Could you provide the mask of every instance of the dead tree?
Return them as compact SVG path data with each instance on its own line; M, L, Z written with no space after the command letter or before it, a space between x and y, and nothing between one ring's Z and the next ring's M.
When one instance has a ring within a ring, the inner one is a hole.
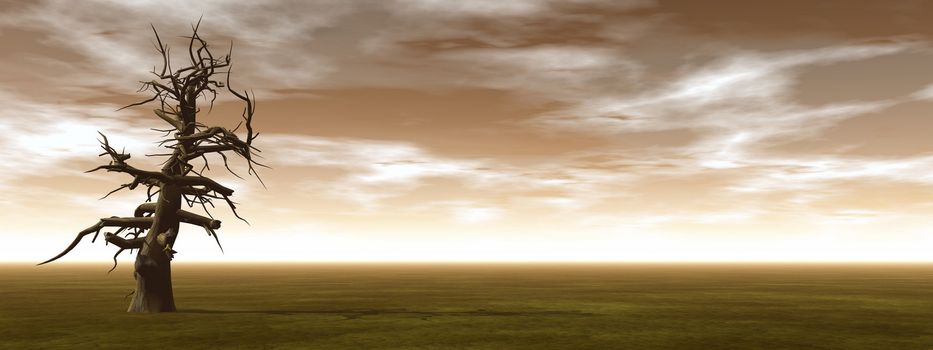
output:
M112 147L105 135L101 133L101 156L109 157L109 164L99 166L87 172L104 171L128 174L131 180L107 194L104 198L120 190L144 188L148 191L146 201L137 207L132 217L109 217L80 232L64 251L39 265L55 261L70 252L86 236L94 232L93 243L104 228L115 227L115 232L104 232L104 240L120 248L114 256L114 269L119 254L125 250L138 251L133 272L137 285L128 312L167 312L175 310L171 276L171 261L176 253L174 245L182 224L194 225L204 230L220 244L216 230L220 228L221 221L214 219L207 207L214 207L214 201L226 203L236 217L242 220L231 197L234 191L204 175L204 171L210 169L207 156L219 155L228 171L239 177L228 165L228 155L233 154L244 159L248 165L248 173L261 181L254 167L266 167L256 160L260 151L253 144L259 134L253 131L253 117L256 105L252 94L247 91L238 92L230 87L230 76L232 44L228 55L215 58L208 45L198 34L198 25L194 25L188 41L186 66L173 70L168 45L163 44L157 31L152 27L162 60L161 69L152 69L156 79L143 82L139 92L151 93L151 97L120 109L153 103L160 105L153 113L169 126L152 129L164 133L158 146L170 149L169 153L146 155L157 157L167 157L158 171L143 170L129 164L130 155ZM245 104L240 124L232 129L216 126L207 126L197 121L199 98L204 98L213 107L218 91L225 88ZM189 208L198 206L206 212L207 217L185 210L185 205ZM236 133L241 127L245 129L245 139Z

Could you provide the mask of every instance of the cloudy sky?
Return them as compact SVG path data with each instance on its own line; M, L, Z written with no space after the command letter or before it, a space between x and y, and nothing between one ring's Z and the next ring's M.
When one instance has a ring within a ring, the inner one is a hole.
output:
M131 163L141 167L159 162L143 156L154 151L162 123L147 106L116 112L119 107L145 97L135 90L159 61L149 23L181 54L192 23L203 15L200 33L221 53L233 42L233 86L253 89L258 100L256 127L262 134L256 142L273 169L261 172L268 188L215 169L213 176L232 187L249 226L218 207L224 255L199 228L187 228L177 243L178 261L933 261L933 9L930 1L766 1L726 0L704 1L389 0L385 1L172 1L0 1L0 222L0 260L40 262L58 253L80 231L102 217L130 215L146 194L138 191L97 199L126 180L121 174L82 173L99 164L96 130L133 155ZM241 107L228 96L221 96L211 113L198 117L204 123L234 127ZM62 261L108 261L116 248L86 241Z

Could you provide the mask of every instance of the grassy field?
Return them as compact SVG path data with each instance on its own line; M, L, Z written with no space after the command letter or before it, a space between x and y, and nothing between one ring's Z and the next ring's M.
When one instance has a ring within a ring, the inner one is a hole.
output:
M0 268L0 349L117 349L136 348L211 349L933 349L933 265L445 265L175 265L176 313L145 315L124 313L128 302L122 298L134 287L129 263L107 276L108 266L56 263L50 266L5 265Z

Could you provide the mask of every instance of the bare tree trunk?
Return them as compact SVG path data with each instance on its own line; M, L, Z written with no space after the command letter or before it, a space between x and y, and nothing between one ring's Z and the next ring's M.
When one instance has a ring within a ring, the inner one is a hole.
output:
M171 272L172 248L179 229L179 219L177 212L181 207L181 193L179 187L174 185L166 185L161 190L154 215L154 220L135 263L134 275L137 285L134 297L128 308L128 312L170 312L176 310L174 302Z
M174 302L171 277L171 267L168 261L160 263L146 255L139 254L136 260L134 273L137 283L136 291L133 299L128 308L128 312L150 313L159 312L172 312L176 310Z

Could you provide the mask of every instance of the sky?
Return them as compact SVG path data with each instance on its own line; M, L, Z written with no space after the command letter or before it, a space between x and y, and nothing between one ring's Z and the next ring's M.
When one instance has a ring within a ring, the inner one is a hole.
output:
M79 231L108 216L129 216L145 198L145 191L125 191L99 201L104 194L128 180L124 174L83 172L107 161L98 157L97 130L133 155L131 165L156 167L158 133L149 129L165 127L150 106L116 110L147 96L136 91L160 60L149 24L181 55L192 24L203 16L199 32L218 53L233 47L233 87L253 90L258 101L254 126L262 135L255 141L271 170L260 171L267 188L254 179L239 180L216 165L210 176L234 189L245 224L221 206L211 212L224 222L219 232L225 253L198 227L184 228L176 244L176 261L413 261L417 262L614 261L624 262L933 261L933 38L933 1L814 1L679 0L586 1L511 0L235 1L0 1L0 223L0 261L40 262L60 252ZM198 118L205 124L235 127L242 106L229 95L220 95L213 109ZM116 248L87 240L59 262L109 261ZM232 168L245 173L245 163L233 161Z

